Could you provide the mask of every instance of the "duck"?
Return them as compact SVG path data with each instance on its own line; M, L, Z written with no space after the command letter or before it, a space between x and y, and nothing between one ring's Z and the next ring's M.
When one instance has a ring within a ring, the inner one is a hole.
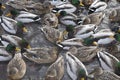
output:
M84 39L90 37L93 33L94 35L94 32L97 28L98 27L94 24L88 24L86 25L79 25L75 27L75 38L80 38Z
M43 21L43 25L44 24L51 27L56 28L58 25L58 17L53 13L48 13L46 14L45 14L42 21Z
M63 41L64 37L63 39L63 32L58 30L59 29L56 29L51 27L43 26L45 27L41 28L41 30L45 36L47 40L54 44L56 44L62 41Z
M56 47L50 47L52 48L44 47L35 47L37 48L26 49L26 50L23 54L23 56L30 60L31 61L32 61L38 64L44 64L42 63L46 64L44 63L50 63L54 62L57 58L57 54L58 52Z
M94 24L88 24L86 25L79 25L75 26L71 25L66 26L66 28L64 32L64 34L66 34L69 40L69 38L75 38L73 37L78 38L84 39L90 37L93 33L94 35L94 33L97 28L98 27Z
M65 3L69 3L69 0L49 0L50 3L55 6L61 4Z
M51 64L47 71L45 76L45 80L61 80L64 75L64 60L63 56L59 56L57 60L53 63Z
M38 2L31 5L26 5L26 9L25 10L31 13L39 15L43 15L51 12L51 10L55 7L48 1L44 1L43 5L41 2Z
M22 58L21 52L19 51L17 52L16 52L12 60L11 59L7 66L7 74L9 79L13 79L14 80L23 78L26 72L26 64L24 60Z
M5 31L6 32L10 34L17 35L18 36L22 36L23 33L27 33L29 31L27 29L22 22L17 22L17 21L7 17L3 16L1 16L0 23L2 27Z
M0 57L0 61L9 61L14 57L12 56L16 53L15 52L20 50L21 49L12 44L8 43L6 43L6 46L0 46L0 52L1 50Z
M92 74L88 74L93 76L93 79L98 80L120 80L120 77L112 72L110 71L104 70L100 67L96 67L91 73Z
M88 24L92 24L99 25L104 17L105 17L105 14L102 12L98 12L100 13L96 13L90 14L84 18L83 23L83 25Z
M120 21L119 17L119 13L120 9L118 8L116 9L112 9L109 15L109 18L110 22L119 22Z
M99 62L101 66L104 70L108 70L113 72L117 74L118 75L120 75L120 70L119 72L120 68L120 61L114 56L107 52L103 50L104 51L98 51L97 55L98 57Z
M88 13L90 14L94 12L99 12L104 11L107 7L107 3L99 0L95 0L90 6L89 8L89 12Z
M11 9L13 10L9 10L11 11L5 15L9 17L13 16L11 17L17 21L24 23L38 22L42 19L37 15L29 12L23 11L19 11L15 9Z
M81 24L82 23L82 19L80 19L77 17L78 16L73 13L69 13L65 11L60 10L57 8L55 8L51 11L56 14L57 17L58 15L59 22L62 24L66 26L71 25L76 26L77 24Z
M20 1L16 0L8 0L6 3L6 5L11 6L11 7L16 9L19 10L26 10L26 6L29 5L35 4L35 2L31 0L18 0Z
M92 61L95 56L97 56L97 51L98 53L99 49L97 46L84 46L79 48L78 46L78 48L74 46L71 46L73 47L69 47L71 48L67 51L72 52L70 53L77 57L80 61L86 63L84 62L88 62Z
M75 6L70 3L66 2L67 3L63 3L61 4L55 5L55 8L60 9L58 10L69 12L67 13L72 13L76 11L77 9Z
M85 39L78 38L74 38L68 39L58 43L57 45L65 50L69 50L71 46L81 47L86 46L98 46L98 45L97 41L93 38L90 37Z
M84 64L77 58L73 55L72 56L71 52L68 51L68 53L67 51L65 55L66 59L66 67L67 73L72 80L82 80L86 80L88 73L86 68ZM79 76L78 77L78 75L79 75ZM83 75L85 76L82 76ZM79 78L80 79L78 79L78 78Z
M116 40L114 36L116 34L109 29L103 29L99 31L94 34L92 34L92 38L93 36L94 40L95 38L99 46L108 46L113 44L116 43Z
M3 46L6 46L8 42L9 43L12 44L22 49L26 48L29 49L31 48L29 43L24 39L14 35L5 34L1 35L0 43L1 42Z
M12 59L12 54L7 52L6 49L6 47L4 46L0 46L0 53L1 51L0 56L0 61L8 61ZM8 48L8 47L7 46L7 48Z

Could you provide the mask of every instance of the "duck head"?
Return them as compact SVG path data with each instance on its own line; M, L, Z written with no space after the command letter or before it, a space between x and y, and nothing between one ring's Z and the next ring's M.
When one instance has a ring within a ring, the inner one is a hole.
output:
M115 39L119 42L120 42L120 34L118 33L117 32L114 36Z
M120 76L120 62L118 62L115 66L115 74L116 74Z
M13 17L18 15L19 13L17 10L13 9L11 10L10 11L10 12L5 15L9 17L12 16Z
M29 43L24 39L22 39L20 43L21 50L22 49L26 48L29 49L31 48Z
M12 53L16 53L14 52L21 50L19 48L12 44L8 44L6 48L6 51Z
M77 6L78 5L83 6L85 5L81 2L83 1L77 0L72 0L71 2L72 4Z
M18 30L22 29L22 32L28 32L23 23L21 22L17 22Z
M80 71L79 71L77 80L87 80L87 78L86 73L84 69L80 69Z
M91 37L84 39L83 44L84 42L84 44L89 46L90 45L96 45L97 46L98 45L96 41L96 39L90 38Z
M73 38L74 36L74 26L72 25L68 25L67 27L66 25L66 30L68 33L68 38ZM64 33L64 35L65 35L65 34Z

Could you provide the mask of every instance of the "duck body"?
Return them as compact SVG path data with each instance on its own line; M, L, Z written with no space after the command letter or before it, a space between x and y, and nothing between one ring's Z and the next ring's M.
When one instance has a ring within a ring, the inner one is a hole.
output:
M3 16L1 16L0 21L1 26L2 26L5 31L11 34L16 34L17 29L16 25L17 21L7 17Z
M77 24L75 21L77 20L77 16L75 14L71 13L68 13L64 16L60 17L60 22L65 25L67 26L70 25L76 26Z
M110 45L114 43L116 43L116 41L114 37L115 34L114 33L109 30L111 29L105 29L101 30L98 32L94 34L92 34L92 37L96 39L99 46L100 45L103 46L101 45L105 46L106 44L106 46L110 44Z
M92 46L86 47L88 46L84 46L80 48L72 47L69 49L69 52L72 52L70 53L74 55L82 62L89 62L98 54L96 53L100 50L96 47L98 46Z
M110 71L115 72L115 66L119 61L117 58L110 54L104 51L99 51L97 54L101 67L105 70L109 70Z
M90 14L86 17L85 18L83 21L83 25L88 24L92 24L99 25L104 17L106 15L104 13L100 12L101 13L96 13Z
M23 54L26 58L38 64L46 63L50 63L54 62L57 58L57 49L55 48L46 48L42 47L44 48L36 48L26 49L28 50L24 53Z
M77 80L78 71L81 69L83 69L84 70L86 75L88 75L88 73L83 63L73 55L69 52L67 52L66 55L67 62L66 63L67 72L71 79L73 80Z
M45 80L61 80L64 74L64 60L62 56L59 56L57 60L51 65L50 66L47 71L46 73Z
M59 4L54 7L57 8L61 10L61 11L65 11L69 13L71 13L75 12L77 8L71 4L67 2L65 3Z
M55 43L59 42L63 41L63 33L58 30L51 27L45 27L41 28L41 29L48 41L49 40L51 42L57 44Z
M96 67L92 73L93 75L95 80L120 80L120 77L113 73L113 72L105 70L101 70L103 69L99 67L97 69Z
M8 63L7 68L7 73L9 78L14 80L15 79L20 79L25 75L26 71L26 65L23 59L22 60L22 56L21 53L16 53L13 59Z
M31 5L36 3L31 0L18 0L20 1L16 0L9 0L6 2L6 6L7 5L19 10L27 10L25 9L27 5Z
M34 14L24 11L20 11L19 15L16 15L18 16L14 19L17 21L24 23L28 23L33 22L40 21L41 19L38 15Z
M104 2L97 0L96 0L90 5L89 9L89 13L95 12L99 12L105 10L107 6L108 5Z
M90 37L93 33L94 35L94 30L96 29L96 25L92 24L88 24L86 25L80 25L75 27L75 38L82 38L82 39Z
M0 61L7 61L11 60L13 56L12 55L12 54L6 51L6 47L2 46L0 46L0 53L1 51L0 56Z

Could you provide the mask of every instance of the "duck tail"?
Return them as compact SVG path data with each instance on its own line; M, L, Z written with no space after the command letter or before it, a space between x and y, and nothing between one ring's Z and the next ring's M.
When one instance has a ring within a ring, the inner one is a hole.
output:
M42 19L38 16L37 16L32 19L35 21L40 21Z

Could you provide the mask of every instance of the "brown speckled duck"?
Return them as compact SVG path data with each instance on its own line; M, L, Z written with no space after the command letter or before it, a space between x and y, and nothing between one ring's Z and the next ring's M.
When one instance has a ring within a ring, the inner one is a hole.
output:
M45 76L45 80L61 80L64 74L64 61L63 56L59 56L58 58L48 69Z

